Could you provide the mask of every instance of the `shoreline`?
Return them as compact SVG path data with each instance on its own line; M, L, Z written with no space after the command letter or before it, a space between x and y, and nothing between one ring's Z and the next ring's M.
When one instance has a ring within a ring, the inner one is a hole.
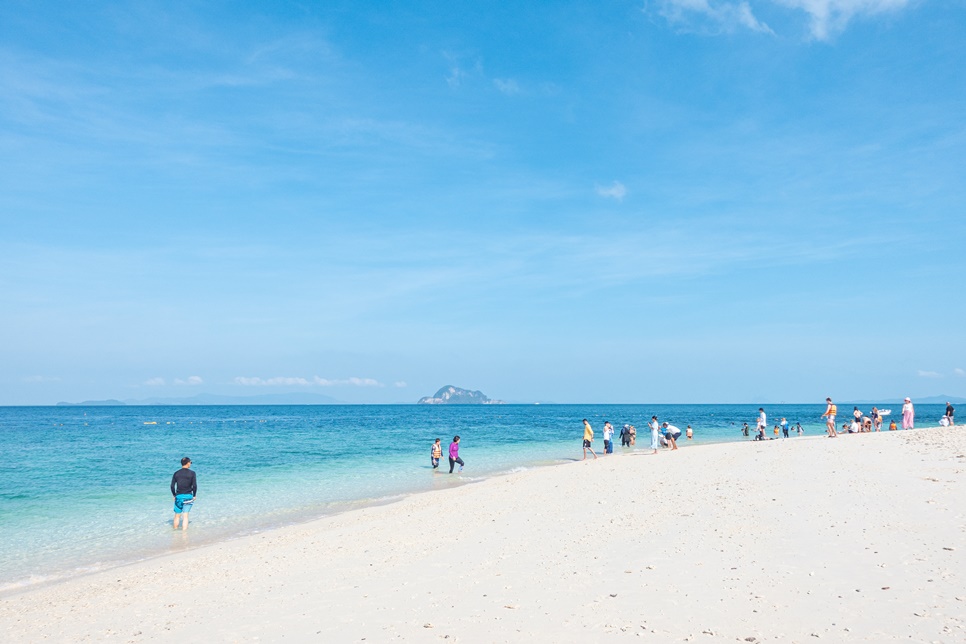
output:
M439 639L448 633L453 641L512 641L526 636L570 641L614 635L805 641L813 634L845 640L952 640L966 634L954 613L966 607L964 520L961 508L966 460L966 427L962 426L854 435L850 441L773 441L741 447L727 443L646 458L594 459L491 476L478 482L411 494L389 504L373 505L11 593L0 599L0 622L13 641L32 641L42 636L62 641L114 634L136 642L171 637L252 639L280 633L297 637L321 634L346 639ZM171 606L185 609L184 619L172 619Z

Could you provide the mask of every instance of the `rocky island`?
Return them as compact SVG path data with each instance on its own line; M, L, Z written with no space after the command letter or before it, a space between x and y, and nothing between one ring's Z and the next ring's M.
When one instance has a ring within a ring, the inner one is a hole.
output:
M441 388L431 397L427 396L418 400L416 404L504 404L503 401L490 399L480 391L472 391L449 385Z

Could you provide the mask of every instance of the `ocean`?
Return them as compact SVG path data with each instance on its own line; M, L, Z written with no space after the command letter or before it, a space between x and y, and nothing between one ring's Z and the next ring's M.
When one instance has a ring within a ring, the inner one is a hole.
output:
M0 437L2 441L0 513L0 592L9 592L174 551L312 519L368 504L388 502L410 493L472 482L518 469L557 464L581 458L582 418L588 418L596 431L595 449L602 451L601 427L608 419L618 432L625 422L636 426L639 438L635 449L648 449L649 435L646 422L653 414L683 429L692 424L694 441L680 440L682 449L705 443L745 440L739 428L744 421L754 427L758 405L495 405L489 406L325 405L321 406L131 406L109 407L0 407ZM172 531L171 477L187 454L198 476L199 492L187 533ZM770 428L784 415L792 425L800 421L808 435L823 434L822 405L766 405ZM447 474L446 449L455 434L462 436L460 454L467 464L463 474ZM940 405L918 405L918 426L935 426L945 409ZM442 439L444 457L440 474L430 467L430 445L437 436ZM853 409L849 403L840 405L840 420ZM890 406L896 418L902 403Z

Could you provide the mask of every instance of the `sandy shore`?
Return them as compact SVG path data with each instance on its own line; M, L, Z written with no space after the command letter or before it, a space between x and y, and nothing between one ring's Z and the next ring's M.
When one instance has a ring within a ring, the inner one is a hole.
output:
M966 426L878 434L685 447L671 454L614 456L493 478L482 483L416 495L390 505L370 508L164 557L4 598L0 603L0 629L6 641L158 640L221 641L361 641L476 642L649 640L654 641L840 642L859 641L963 642L966 633Z

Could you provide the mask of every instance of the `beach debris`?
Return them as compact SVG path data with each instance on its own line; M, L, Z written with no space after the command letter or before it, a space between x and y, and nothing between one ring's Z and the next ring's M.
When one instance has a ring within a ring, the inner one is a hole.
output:
M714 631L710 629L707 629L702 631L702 634L713 636L715 635Z
M956 549L952 547L943 547L943 550L949 551L953 551Z
M518 607L515 605L504 605L504 608L509 609L515 609Z
M889 586L885 586L880 589L884 590L890 590L891 587Z
M615 598L619 595L616 593L611 593L609 596L612 598Z
M753 636L749 636L744 638L744 641L753 643L757 641L757 638Z
M423 625L423 628L427 629L431 629L435 627L434 626L432 623L428 623L428 622Z

